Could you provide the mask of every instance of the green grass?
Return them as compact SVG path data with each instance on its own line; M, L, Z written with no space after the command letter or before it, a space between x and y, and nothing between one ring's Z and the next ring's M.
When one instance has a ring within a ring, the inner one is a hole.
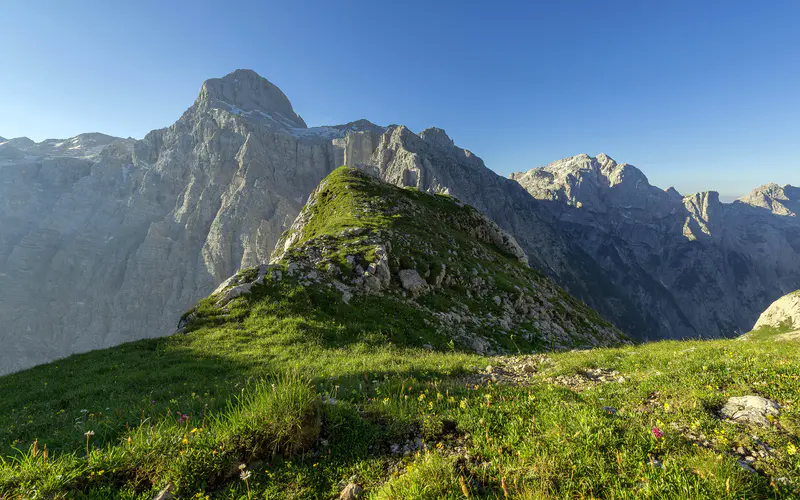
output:
M427 309L412 306L398 294L355 295L347 305L335 289L284 276L252 288L252 293L220 307L215 296L199 302L186 334L136 342L76 356L0 378L0 498L150 499L170 482L179 498L335 498L350 479L364 486L366 499L502 498L729 499L800 498L800 344L759 336L748 342L733 340L672 342L524 356L548 345L500 335L496 343L518 358L481 357L467 351L434 325L433 313L463 302L472 311L491 310L494 304L457 286L418 299ZM457 245L461 259L446 260L448 268L479 269L512 291L525 270L507 256L477 246L466 228L444 231L458 225L465 211L451 198L380 186L342 169L329 178L328 197L292 251L319 241L337 242L332 236L354 226L392 233L396 267L413 266L421 273ZM782 415L768 428L748 428L719 419L718 411L728 397L759 393L782 404ZM585 306L553 288L559 318L604 322ZM534 367L518 373L518 383L493 382L483 374L487 365L513 367L518 360ZM335 261L360 248L366 264L371 245L355 235L328 252ZM764 449L753 437L772 451L754 461L755 475L737 465L737 447ZM612 382L564 385L590 368L618 371ZM386 216L392 207L421 214L440 213L439 219ZM372 208L366 211L358 193L368 193Z
M798 330L799 328L793 324L792 318L788 318L788 319L775 326L766 325L762 326L757 329L747 333L745 337L746 338L754 340L765 340L773 338L783 334Z
M383 315L355 315L377 297L354 298L351 315L331 312L332 302L286 281L281 289L234 302L252 312L200 326L188 335L139 342L77 356L0 379L0 434L7 458L0 469L0 493L31 498L149 498L170 480L184 497L246 498L249 486L252 498L328 498L338 493L339 483L355 475L374 498L463 498L461 480L472 498L503 498L503 483L511 496L523 498L791 498L800 478L800 455L789 452L799 446L800 352L796 343L753 341L663 342L633 347L550 354L523 387L476 381L474 372L495 361L443 347L433 353L410 342L425 325L386 307ZM748 429L717 419L716 412L727 397L757 393L785 405L778 425L770 429ZM555 376L575 374L586 368L616 369L626 380L575 391L553 382ZM744 471L728 453L735 445L750 443L752 433L775 449L773 458L757 461L758 476ZM391 450L422 438L427 446L402 457ZM711 447L694 446L686 432L706 435ZM246 483L239 478L238 463L244 463L252 474ZM769 483L780 476L794 481L795 489ZM663 429L663 440L654 439L652 427ZM604 413L603 405L618 409L616 416ZM92 429L87 460L85 432ZM45 464L42 451L47 444L49 457ZM38 439L35 458L30 447ZM655 458L664 468L650 465Z

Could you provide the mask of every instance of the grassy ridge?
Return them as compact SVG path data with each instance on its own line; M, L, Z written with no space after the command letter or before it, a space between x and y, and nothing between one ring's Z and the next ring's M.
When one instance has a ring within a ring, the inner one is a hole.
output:
M0 378L0 498L106 498L149 499L168 485L179 498L335 498L347 482L359 483L369 499L454 498L800 498L800 345L761 334L747 341L670 342L545 354L531 354L546 345L532 321L513 332L481 331L508 355L484 358L467 351L435 323L436 314L464 302L464 313L502 315L504 309L488 294L462 283L491 281L510 296L525 287L546 292L556 321L606 328L606 322L512 258L475 239L463 222L470 211L450 198L383 186L346 168L335 171L309 212L313 215L279 265L282 279L270 274L247 294L222 305L217 294L198 303L185 334L133 343L76 356ZM433 283L442 264L460 280L412 300L393 282L379 295L354 294L348 304L336 288L289 270L290 261L312 254L350 274L374 260L377 234L391 238L390 270L413 269ZM782 413L765 428L750 428L719 419L719 409L729 397L756 394L779 401ZM528 342L513 335L529 328ZM737 463L750 455L749 469ZM255 280L256 269L240 274Z
M383 317L364 316L360 323L297 313L298 304L323 312L329 302L285 281L279 289L248 299L253 315L199 328L190 334L139 342L71 358L0 379L0 437L23 451L5 450L8 457L0 470L0 492L32 498L65 495L92 498L148 498L171 480L185 497L246 498L248 487L252 498L325 498L337 494L340 482L355 476L375 498L464 498L462 484L472 498L503 498L504 492L524 498L598 496L620 498L790 498L797 486L784 486L773 479L784 477L797 484L800 463L796 401L800 396L800 349L794 344L753 341L664 342L634 347L553 354L535 361L536 369L522 385L503 385L475 377L476 370L498 361L464 353L397 346L391 338L417 330L413 320L388 309ZM755 393L783 403L781 420L771 429L749 429L717 419L716 411L728 396ZM759 475L744 471L730 452L733 447L751 442L753 433L775 450L773 456L755 463ZM591 367L618 371L625 381L574 387L560 382ZM275 403L271 384L278 375L284 391L292 394L298 404ZM291 424L284 425L258 408L280 408ZM702 434L710 442L706 448L686 437L687 433ZM237 463L244 463L251 475L246 482L240 479ZM282 436L305 444L276 447ZM346 307L369 307L365 296ZM93 429L87 461L85 432ZM38 454L33 458L30 446L38 438ZM45 444L50 452L46 464L41 456ZM661 429L664 437L656 439L652 427ZM611 416L602 407L614 407L618 412Z

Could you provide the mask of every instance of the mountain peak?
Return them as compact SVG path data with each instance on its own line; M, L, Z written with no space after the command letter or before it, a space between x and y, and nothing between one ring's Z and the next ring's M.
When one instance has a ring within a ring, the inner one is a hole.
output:
M307 128L306 124L300 116L295 113L289 100L279 88L250 69L239 69L221 78L210 79L204 82L197 99L197 103L207 103L208 107L222 109L237 115L256 115L268 118L283 126L291 128Z
M752 206L768 209L774 213L780 215L795 215L800 213L800 188L789 185L781 186L775 183L768 183L752 190L751 192L737 200Z
M448 147L450 146L454 146L454 142L448 135L444 129L434 127L430 127L420 132L418 136L430 144Z

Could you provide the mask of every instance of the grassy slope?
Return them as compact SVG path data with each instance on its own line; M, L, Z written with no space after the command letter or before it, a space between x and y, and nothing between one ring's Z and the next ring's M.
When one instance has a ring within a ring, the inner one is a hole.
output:
M800 396L800 349L797 343L754 341L661 342L641 346L558 353L529 359L537 368L518 385L501 385L476 376L476 371L504 360L481 357L451 348L415 311L388 297L354 297L348 306L332 291L283 279L255 289L252 297L236 299L222 316L209 299L200 304L201 317L187 335L138 342L77 356L0 378L0 445L6 458L0 469L0 497L152 498L155 491L172 480L182 497L245 498L333 498L340 489L339 483L354 476L372 498L502 498L507 495L524 498L797 498L800 479L800 411L794 406ZM728 396L761 394L783 404L782 417L769 429L749 429L717 419L716 412ZM590 367L615 370L626 380L568 388L554 377L577 374ZM754 447L752 435L774 448L770 456L756 461L757 475L744 471L729 452L738 446ZM238 465L246 464L247 480L240 479ZM653 436L653 426L663 430L663 439ZM787 478L794 485L784 486L773 478ZM435 352L420 346L435 341ZM608 414L602 407L615 407L617 414ZM689 436L703 436L699 447Z

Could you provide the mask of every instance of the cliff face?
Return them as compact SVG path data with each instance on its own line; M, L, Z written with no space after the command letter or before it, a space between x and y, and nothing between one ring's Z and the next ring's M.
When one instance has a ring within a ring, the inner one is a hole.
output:
M334 127L307 128L280 90L251 71L237 71L223 78L205 82L194 105L172 126L151 132L142 141L122 140L96 134L37 144L23 138L0 143L0 293L1 342L0 374L70 354L144 337L162 336L174 330L175 319L237 269L265 262L282 231L291 224L319 180L342 163L354 148L347 142L347 133L365 131L358 139L368 145L370 136L383 130L365 121Z
M749 330L759 313L773 300L800 285L800 223L792 210L800 199L797 187L762 186L733 204L722 204L714 191L681 197L673 188L665 191L650 185L645 176L633 166L617 163L603 154L595 158L581 154L546 166L510 176L534 197L544 202L559 221L559 227L573 242L605 267L609 273L619 273L618 285L627 290L631 300L657 309L664 327L654 330L648 337L729 336ZM636 284L647 282L649 290L643 293Z
M748 329L771 300L800 287L800 230L796 218L800 197L797 188L767 185L731 205L721 204L713 192L687 197L650 186L642 172L604 156L577 156L506 179L495 174L472 152L457 147L442 129L431 128L416 134L403 126L379 127L363 119L343 125L308 128L281 90L251 71L241 70L204 83L194 104L172 126L149 133L143 140L119 139L97 133L39 143L23 138L0 140L0 338L0 374L70 354L141 338L171 334L177 317L237 270L266 262L284 229L288 228L319 181L341 164L356 166L392 184L452 195L477 208L515 238L535 269L542 271L635 339L730 335Z
M795 330L800 329L800 289L782 297L772 303L759 317L752 330L756 330L763 327L771 327Z

